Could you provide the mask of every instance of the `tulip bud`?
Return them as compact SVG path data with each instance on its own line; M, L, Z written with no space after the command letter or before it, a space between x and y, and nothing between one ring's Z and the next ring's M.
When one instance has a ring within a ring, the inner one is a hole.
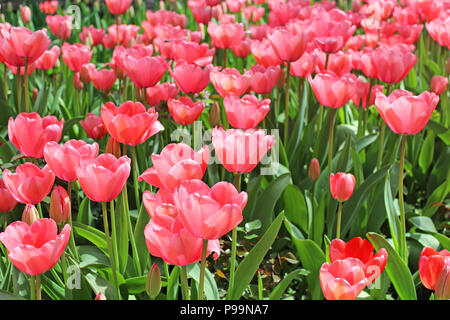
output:
M85 45L86 45L91 48L92 48L94 42L92 36L92 34L90 33L88 33L86 38L85 41Z
M13 6L11 2L8 2L7 5L6 11L9 13L11 13L13 10Z
M157 297L161 290L161 278L160 271L158 266L155 262L149 271L148 276L146 283L146 291L150 298L153 299Z
M109 153L113 154L116 158L120 158L121 154L120 145L120 143L114 139L115 138L110 137L107 142L105 153Z
M95 300L107 300L105 296L102 292L100 292L96 295Z
M314 182L320 177L320 166L319 162L317 158L312 158L314 159L311 159L308 172L308 175L311 181Z
M133 6L130 6L128 10L128 11L130 18L134 18L135 14L135 11Z
M143 1L141 0L136 0L136 5L139 9L143 4Z
M440 95L445 91L448 85L448 79L447 77L439 76L433 76L431 80L430 89L430 91L436 93L434 94Z
M331 193L334 199L341 202L348 200L351 196L354 190L356 182L355 177L349 173L345 173L339 172L335 174L331 174L329 178L330 188Z
M73 77L73 85L76 90L82 90L84 87L84 85L81 81L80 76L80 72L76 72Z
M217 102L218 101L215 101L210 111L209 120L211 127L215 127L219 125L221 122L221 113L220 108Z
M80 79L83 83L87 84L87 83L91 82L91 76L90 74L92 69L95 69L95 65L89 63L87 64L82 65L80 72Z
M71 213L71 204L69 196L67 192L64 188L60 186L55 186L51 194L49 214L50 218L54 220L58 224L65 222L68 220Z
M38 220L39 219L39 215L37 210L34 205L30 205L28 203L25 207L25 208L22 215L22 221L27 223L28 225L32 225L34 221Z
M95 11L99 11L100 9L100 4L98 0L96 2L95 0L93 7Z
M32 99L33 103L36 101L39 95L39 90L37 88L33 88L32 93Z
M25 25L29 23L31 19L31 11L29 7L27 6L22 6L20 10L21 17L22 21L24 24Z
M159 10L165 10L165 6L164 1L160 1L159 4Z
M437 299L440 300L449 300L450 298L450 265L445 265L447 266L444 266L437 279L435 289L435 294Z
M0 22L3 23L5 22L5 16L2 12L0 15Z

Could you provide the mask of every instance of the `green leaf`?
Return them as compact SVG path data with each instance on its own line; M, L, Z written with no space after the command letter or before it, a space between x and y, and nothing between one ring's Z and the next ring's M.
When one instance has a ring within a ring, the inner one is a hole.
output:
M105 295L108 300L116 300L118 299L115 288L114 287L110 282L98 274L95 274L91 272L90 272L86 274L83 274L86 280L96 295L97 294L101 292Z
M80 254L81 260L79 267L82 268L93 265L98 265L110 267L110 262L108 258L101 250L93 246L83 245L78 247L78 253Z
M440 205L435 205L441 203L442 203L450 191L450 186L449 179L446 179L439 187L434 190L428 198L424 208L424 212L423 215L426 216L430 217L438 210L439 206Z
M321 193L319 204L315 212L313 212L312 227L312 236L308 237L315 241L319 247L322 245L322 237L324 233L325 221L325 206L326 202L325 193Z
M284 212L281 212L276 218L267 230L266 232L248 254L240 263L235 273L235 284L229 295L230 300L236 300L240 298L243 292L253 278L264 257L269 250L277 235L284 217Z
M399 250L399 246L401 242L400 239L401 230L400 227L400 223L396 209L393 199L392 195L390 179L390 173L388 172L386 176L384 190L384 201L386 212L387 217L392 238L396 249Z
M286 217L287 219L301 228L306 233L308 229L308 214L305 199L300 189L295 185L291 184L286 187L284 191L284 206Z
M92 219L92 214L90 206L90 199L86 196L82 201L79 208L78 214L76 218L76 221L89 226Z
M136 249L140 259L141 270L147 270L147 265L151 263L150 261L150 257L146 243L144 234L144 230L150 219L149 215L145 208L143 203L141 203L141 207L139 211L138 219L137 219L134 231L134 236L136 244Z
M25 300L24 298L20 296L4 290L0 290L0 300Z
M410 222L417 228L423 231L429 232L432 233L437 233L437 231L433 222L429 217L425 216L417 216L409 219Z
M116 245L119 263L118 268L123 275L125 272L128 260L129 254L129 241L128 222L127 218L128 202L125 196L123 190L117 199L115 212L116 236ZM111 240L114 241L114 239Z
M80 120L84 120L84 117L80 116L76 117L73 117L70 119L64 122L64 126L62 136L66 135L69 130L75 125L79 123Z
M88 240L94 244L94 245L100 249L109 257L107 244L106 241L105 234L99 230L87 225L80 223L76 221L73 221L73 227L75 232L80 236Z
M417 298L413 278L410 271L408 267L391 245L380 235L376 233L369 232L365 235L374 246L377 251L381 249L381 248L385 248L388 254L387 264L385 269L388 274L390 279L393 284L395 289L399 296L403 300L416 300Z
M423 173L427 171L433 160L434 151L435 139L435 134L433 131L429 131L426 138L421 147L421 149L419 159L419 165Z
M134 277L126 279L124 284L122 284L122 286L126 286L127 289L130 294L139 294L146 291L146 283L148 276L146 275L144 276Z
M302 269L295 269L295 270L289 273L273 290L269 297L269 300L279 300L284 292L288 287L291 282L302 272Z
M205 271L204 286L204 290L205 296L207 300L218 300L220 299L218 290L216 282L213 275L212 275L210 271L206 268ZM200 275L200 267L199 263L195 263L193 264L187 265L187 271L188 275L198 283L199 283Z
M179 285L179 281L180 269L178 266L174 266L171 273L170 274L167 286L167 300L177 300Z
M450 250L450 238L444 235L439 233L435 233L434 236L440 243L444 249L449 250Z

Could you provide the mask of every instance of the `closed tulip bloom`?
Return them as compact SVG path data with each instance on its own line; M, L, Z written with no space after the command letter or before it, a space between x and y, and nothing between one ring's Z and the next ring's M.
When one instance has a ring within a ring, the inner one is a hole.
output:
M319 162L317 158L312 158L314 159L311 159L308 171L308 176L310 179L313 182L319 179L320 175L320 166Z
M440 46L447 47L450 51L450 17L443 15L442 17L438 18L426 23L426 28L428 32L432 39L439 43Z
M207 3L203 0L188 0L188 6L191 11L193 16L197 23L205 25L211 20L212 16L212 8L211 8L205 4Z
M357 297L366 286L367 282L364 271L364 265L358 259L352 258L347 258L343 260L337 260L331 263L324 263L320 269L319 278L323 294L327 300L355 300Z
M126 156L118 158L111 154L105 153L93 159L81 159L80 164L76 169L77 177L81 187L90 200L98 202L109 202L114 200L121 192L129 176L131 168L130 167L131 160Z
M27 6L22 6L20 9L20 13L21 19L24 24L25 25L29 23L31 19L31 11L29 7Z
M46 17L46 22L48 25L52 33L56 35L60 40L65 40L69 39L71 34L72 29L72 16L68 16L54 15L52 16L50 15Z
M200 180L194 180L184 181L175 191L174 196L174 201L183 225L193 234L203 239L214 240L218 239L236 227L243 219L242 212L247 202L247 193L243 192L239 193L233 185L227 182L219 182L211 188Z
M96 71L96 67L95 64L91 63L87 63L87 64L82 65L80 72L79 70L80 76L80 80L85 84L90 83L92 80L92 76L91 75L93 71Z
M95 300L107 300L106 296L101 292L99 292L95 297L94 301Z
M382 92L378 91L376 95L375 105L380 115L392 131L398 134L415 134L419 132L425 127L431 116L439 101L439 97L435 94L426 91L415 97L412 93L405 90L398 89L394 91L387 98Z
M241 98L230 92L224 99L224 105L228 120L231 126L240 129L253 129L263 120L270 110L270 99L266 99L259 101L257 97L253 95L246 95Z
M54 220L58 224L68 221L71 214L71 202L69 196L67 192L64 188L60 186L55 186L51 194L49 214L50 218Z
M330 189L333 197L338 201L344 201L348 200L351 196L354 190L356 182L355 177L349 173L345 173L339 172L335 174L331 174L329 179L330 185Z
M39 275L49 270L55 266L66 247L70 236L70 225L65 225L60 234L58 236L58 229L56 223L51 219L43 218L35 221L31 226L24 222L18 221L11 223L4 232L0 233L0 240L7 249L9 258L13 265L23 272L30 275Z
M8 124L8 134L10 142L19 149L20 152L27 157L39 158L43 158L44 154L44 148L47 142L52 141L58 142L61 138L63 128L64 120L58 121L56 117L52 116L48 116L41 118L38 113L22 113L17 116L16 119L10 118Z
M58 1L54 0L56 1L48 1L40 2L39 5L41 11L48 15L52 15L53 14L57 11L58 7Z
M231 48L234 54L238 57L243 58L247 57L250 53L250 45L251 41L249 37L245 37L235 46Z
M3 180L6 187L15 200L21 203L34 205L42 201L50 192L54 182L55 176L48 166L46 166L42 169L31 163L27 162L18 166L15 173L10 172L7 168L3 172Z
M133 0L105 0L107 7L111 14L116 15L124 15L130 6Z
M244 31L244 27L242 24L234 23L229 23L218 25L213 22L209 22L207 31L211 38L212 43L216 48L220 48L224 49L231 48L239 44L239 43L244 36L245 35Z
M102 122L101 117L97 115L92 113L88 113L85 120L81 120L80 123L89 138L91 138L95 140L99 140L103 138L107 133L107 131Z
M339 108L341 107L351 100L355 90L356 76L350 73L345 74L341 76L336 75L334 72L328 71L317 73L314 79L310 76L307 77L318 101L324 106L334 108Z
M420 255L419 264L419 275L422 283L426 288L431 290L435 290L437 280L440 274L445 266L450 266L450 251L444 249L438 252L434 249L430 247L425 247L422 251Z
M257 130L251 129L247 130L231 129L225 131L221 128L214 128L212 134L212 143L218 158L224 167L230 172L248 173L254 169L273 146L275 143L275 137L270 135L266 135L264 130Z
M127 74L136 86L140 88L144 88L151 87L157 84L161 79L168 68L167 63L164 58L160 56L156 57L147 56L137 59L131 56L126 55L123 62L123 69ZM146 70L146 72L142 72L142 70Z
M242 76L237 69L233 68L226 68L221 71L217 69L212 70L210 74L210 80L220 96L225 97L229 93L233 93L241 97L247 90L250 85L251 81L251 77L250 73L246 70Z
M175 122L176 122L182 125L186 125L191 124L199 118L205 107L203 101L198 101L194 103L189 97L181 97L177 99L168 99L168 107L169 111Z
M35 221L39 219L39 214L35 206L33 205L27 204L24 209L23 213L22 214L21 220L29 225L32 225Z
M63 54L62 57L64 61L71 70L75 72L79 72L84 64L89 63L92 57L93 53L89 48L89 47L82 44L78 43L71 45L67 43L63 43L62 50Z
M109 102L102 107L101 112L101 117L104 125L109 133L113 138L121 143L131 145L137 145L142 143L155 134L164 129L162 125L158 120L158 114L153 107L147 111L145 107L142 103L138 102L127 101L117 108L112 102Z
M448 85L448 77L438 76L433 76L431 80L430 91L436 94L437 95L441 95L446 89Z
M17 203L17 202L6 187L3 181L4 180L0 178L0 212L4 213L8 212L12 210L16 207Z
M173 83L169 82L165 82L146 89L146 98L147 102L150 106L154 106L158 105L163 101L168 101L169 99L173 99L177 97L179 92L177 86Z
M212 65L208 65L203 68L194 64L190 64L181 62L176 65L172 72L169 68L169 71L176 84L181 91L185 93L198 93L204 90L208 85L210 81L210 73L212 69Z
M128 25L122 24L118 26L115 23L108 28L108 34L105 35L103 39L103 45L107 48L113 48L118 44L125 47L128 47L130 43L133 43L139 31L140 27L135 25Z
M353 238L347 243L340 239L333 239L330 244L329 257L331 262L352 257L361 261L364 265L364 270L367 280L367 284L371 284L383 272L387 262L388 255L386 249L382 248L374 255L374 247L369 241L360 237Z
M106 69L102 69L104 70L92 70L90 74L92 83L96 89L101 90L107 92L109 92L111 88L114 84L116 80L115 72L112 70Z
M42 55L35 63L36 68L42 70L48 70L54 67L56 64L60 55L60 49L58 46L54 46L49 50L45 51Z
M280 66L270 66L266 68L264 66L256 64L251 67L249 71L251 76L250 91L260 94L267 94L271 92L277 83L280 73Z
M291 62L298 60L302 55L305 51L309 40L309 37L307 33L303 33L293 34L286 29L281 28L276 30L268 36L268 38L275 52L280 59L284 61Z
M403 80L413 67L416 61L416 57L414 53L410 52L405 45L401 44L391 47L382 46L375 49L371 55L372 62L376 70L377 78L381 81L388 83L397 83Z
M86 40L87 40L89 36L92 42L92 46L96 46L100 44L102 44L103 38L105 35L105 30L100 28L96 28L92 26L89 27L83 26L83 30L79 35L80 39L82 43L86 44Z
M209 159L209 148L205 146L197 152L196 152L190 147L182 143L178 144L170 144L163 148L160 155L154 154L151 155L153 166L140 175L138 179L139 181L143 180L149 184L161 189L164 189L172 193L183 181L193 179L202 179L207 167Z
M282 65L282 60L278 56L274 50L269 40L268 39L264 39L260 41L255 40L251 42L250 48L253 55L257 63L262 65L266 67L273 65Z
M41 30L34 32L25 27L12 27L8 30L2 30L2 37L0 37L0 57L10 65L18 67L25 66L26 59L30 65L35 62L48 48L51 42L51 41L47 35L45 30Z
M244 0L226 0L226 4L229 11L235 13L241 11L243 5L244 5L246 1Z
M444 266L443 270L440 273L437 279L435 287L435 294L437 299L440 300L449 300L450 298L450 264L445 266Z
M100 148L97 143L89 144L82 140L73 140L68 141L62 145L60 145L56 142L48 142L44 149L44 157L48 165L52 171L59 179L70 182L77 180L76 171L76 167L78 167L81 159L85 158L92 159L96 157Z
M213 57L215 53L215 49L210 49L208 43L197 43L192 41L180 40L176 40L172 42L173 59L176 61L182 60L186 62L191 64L195 64L199 66L205 66L212 63Z
M79 72L75 72L73 75L73 86L75 90L79 90L77 91L83 90L84 86L84 84L81 80L81 73Z

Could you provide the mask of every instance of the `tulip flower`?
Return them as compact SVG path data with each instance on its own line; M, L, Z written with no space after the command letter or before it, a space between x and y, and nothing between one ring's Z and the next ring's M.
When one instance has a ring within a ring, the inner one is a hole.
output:
M95 300L107 300L106 296L101 292L99 292L95 297L94 301Z
M335 73L336 75L341 76L347 73L351 73L352 65L350 56L345 53L341 51L329 55L327 66L327 70L329 70Z
M243 5L244 5L246 1L244 0L226 0L226 4L229 11L235 13L241 11Z
M272 33L268 37L273 49L277 55L282 61L291 62L298 60L302 55L305 51L309 40L309 37L307 33L303 33L293 34L286 29L280 28L282 29L277 29Z
M21 153L27 157L39 158L43 158L44 154L44 148L47 142L52 141L58 142L61 138L63 128L64 120L58 121L56 117L52 116L48 116L41 118L38 114L33 112L34 113L20 113L14 120L11 116L8 123L8 133L9 139L13 145L17 147Z
M63 54L62 57L64 61L71 70L75 72L79 72L84 64L89 63L92 57L93 53L89 48L89 47L82 44L78 43L71 45L67 43L63 43L62 50Z
M340 239L333 239L330 244L330 261L332 262L349 258L351 257L360 260L364 265L364 270L367 280L367 284L371 284L383 271L386 265L388 256L386 249L382 248L375 255L373 254L374 248L372 244L367 240L360 237L353 238L347 243Z
M199 93L205 89L208 85L210 81L210 73L213 68L212 65L208 65L202 69L201 67L194 64L182 63L177 63L174 69L169 71L176 84L181 91L185 93Z
M29 7L27 6L21 6L20 11L20 13L21 19L24 25L26 25L30 22L31 18L31 11Z
M319 63L320 55L321 57L321 52L317 49L312 52L313 53L306 52L297 60L290 64L290 72L292 76L304 78L310 76L314 71L314 70Z
M42 70L48 70L54 67L56 64L60 55L61 50L58 46L54 46L49 50L45 51L42 55L35 63L36 68Z
M71 202L69 196L67 192L64 188L60 186L55 186L51 194L50 203L49 215L51 219L52 219L58 224L68 221L71 214Z
M102 122L101 117L97 115L92 113L88 113L85 120L80 120L80 125L82 126L86 133L89 138L91 138L95 140L99 140L103 138L107 133L107 132Z
M236 56L242 58L243 58L247 57L250 53L250 45L251 41L249 37L244 37L237 45L231 48L231 49Z
M250 91L260 94L269 94L277 83L278 79L280 75L280 66L270 66L266 68L264 66L256 64L251 67L249 71L251 76Z
M158 105L163 101L168 101L169 99L173 99L177 97L179 92L177 87L174 83L168 82L163 83L146 89L146 98L147 102L150 106L154 106Z
M59 235L56 223L51 219L44 218L36 220L31 226L21 221L17 221L10 224L4 232L0 233L0 240L7 249L9 258L16 268L29 275L39 275L49 270L55 266L66 247L69 240L70 230L70 226L66 224Z
M221 71L217 69L212 70L210 74L210 79L215 89L216 89L220 96L225 97L229 93L233 93L238 96L242 96L247 90L251 82L251 78L250 74L247 70L241 75L237 69L231 68L226 68Z
M314 182L319 179L320 175L320 166L319 162L317 158L312 158L314 159L311 159L308 171L308 176L312 182Z
M91 80L95 88L102 91L109 92L111 88L114 84L116 80L115 72L113 70L105 69L101 70L97 70L93 69L90 73Z
M212 16L212 9L208 6L206 4L205 0L188 0L188 6L191 11L193 16L197 23L206 25L211 20Z
M265 11L263 7L259 7L252 5L251 6L247 6L243 11L244 14L249 21L256 22L260 20L264 15Z
M430 247L425 247L422 251L420 255L419 264L419 275L422 283L426 288L431 290L435 290L437 280L439 275L446 266L450 266L450 251L444 249L438 252L434 249Z
M115 24L108 27L108 34L105 35L103 39L103 45L107 48L113 48L117 45L120 45L126 47L133 42L136 37L139 30L139 26L133 25L126 25L122 24L118 25Z
M84 26L82 31L79 35L81 42L87 45L87 38L91 39L91 45L94 46L101 44L105 35L105 30L100 28L98 29L92 26L88 27Z
M266 135L263 130L257 130L251 129L247 130L231 129L225 131L221 128L214 128L212 134L212 143L218 158L222 164L228 171L236 173L247 173L253 170L275 143L275 137L273 136Z
M210 49L207 43L203 43L199 44L195 42L191 41L181 40L176 40L172 42L173 59L176 61L182 60L190 64L195 64L199 66L205 66L212 63L213 57L215 53L215 49Z
M35 206L33 205L27 204L24 209L23 213L22 214L21 221L27 223L25 224L31 225L37 220L39 219L39 214Z
M88 144L82 140L70 140L60 146L57 142L49 142L45 145L44 152L44 157L48 165L52 171L58 178L69 182L77 180L76 169L79 165L81 159L92 159L98 156L99 147L97 143Z
M362 290L366 287L367 283L366 277L364 271L364 266L362 262L355 258L347 258L342 260L337 260L331 263L324 263L320 269L319 278L323 294L327 300L355 300Z
M342 202L348 200L351 196L354 190L356 182L355 177L351 174L339 172L335 174L330 174L329 178L330 188L331 193L334 199L336 199L339 203L337 225L337 238L340 238L341 217L342 213Z
M157 84L161 79L168 68L168 65L163 57L154 57L148 56L140 58L135 58L129 55L125 55L123 63L123 69L127 74L136 86L140 88L144 88L151 87ZM142 70L147 70L147 72L142 72Z
M3 172L3 182L13 198L20 203L33 205L42 201L50 192L54 182L55 176L48 166L46 166L42 169L32 163L27 162L18 166L15 173L10 172L7 168Z
M139 178L139 181L146 180L144 181L158 188L173 192L183 181L193 179L202 179L207 167L210 155L208 147L205 146L197 152L185 144L180 143L178 144L170 144L164 147L160 155L154 154L151 155L153 166L145 171Z
M175 121L176 122L182 125L186 125L191 124L199 118L205 107L203 101L198 101L194 103L190 98L186 97L181 97L178 99L168 99L168 108L170 113Z
M442 17L438 18L426 23L426 28L428 32L432 39L439 43L440 46L447 47L450 51L450 31L448 27L450 22L450 17L443 15Z
M134 146L142 143L155 134L164 129L162 125L158 120L158 114L153 107L147 111L143 103L128 101L117 107L110 101L101 108L101 117L104 125L110 135L116 140L121 143Z
M224 99L224 105L228 120L231 126L240 129L253 129L263 120L270 110L270 99L266 99L259 101L257 97L253 95L246 95L241 98L230 92Z
M130 6L133 0L105 0L105 2L109 11L114 15L124 15Z
M117 159L114 155L106 153L92 159L88 158L82 158L79 165L76 169L77 177L81 187L84 192L92 201L101 202L109 202L115 199L120 193L129 176L131 168L130 167L131 160L126 156Z
M0 212L4 213L8 212L12 210L17 206L17 202L13 196L11 194L5 185L3 179L0 178Z
M239 44L239 43L244 36L244 27L242 24L234 23L230 23L219 25L213 22L209 22L207 31L211 38L212 43L216 48L220 48L224 49L231 48Z
M260 40L262 41L253 40L250 45L251 51L257 63L266 67L273 65L281 65L282 61L275 52L272 46L270 41L267 39Z
M450 265L446 265L440 273L437 279L435 287L435 294L437 299L440 300L449 300L450 298Z
M308 76L308 79L317 99L321 105L332 108L339 108L346 104L351 98L354 92L356 76L352 74L348 73L341 76L336 75L334 72L328 71L322 71L324 72L317 73L315 77Z
M58 1L56 0L54 1L48 1L40 2L39 5L41 11L48 15L52 15L57 11L58 7Z
M71 34L72 29L72 16L50 15L49 14L46 18L46 22L48 25L52 33L56 35L61 41L69 39Z
M440 95L445 91L448 86L448 77L438 76L433 76L431 80L430 91L434 93L439 96Z

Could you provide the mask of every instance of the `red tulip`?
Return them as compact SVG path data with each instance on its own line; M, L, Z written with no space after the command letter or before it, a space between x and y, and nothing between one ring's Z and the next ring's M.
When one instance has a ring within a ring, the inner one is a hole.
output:
M96 157L99 150L98 143L88 144L82 140L70 140L60 146L57 142L49 142L45 145L44 152L44 157L49 167L58 178L68 182L77 180L76 169L79 165L81 159L85 158L92 159Z
M373 255L374 248L372 244L367 240L360 237L355 237L347 243L340 239L331 240L329 252L331 262L346 259L351 257L360 260L364 266L364 270L367 280L367 284L371 284L383 271L386 265L388 256L386 249L383 248L379 250L375 256Z
M42 55L35 63L36 68L42 70L48 70L54 67L60 55L60 49L58 46L54 46L49 50L45 51Z
M133 0L105 0L105 2L109 11L114 15L124 15L130 6Z
M60 186L56 186L53 190L51 194L50 203L49 215L51 219L52 219L58 224L68 221L71 214L71 204L69 196L67 192L64 188Z
M237 69L231 68L226 68L221 71L217 68L212 70L210 74L210 80L220 96L225 97L229 93L233 93L241 97L247 90L250 85L251 79L250 72L246 71L241 75Z
M120 143L131 145L137 145L142 143L146 140L160 131L164 129L164 128L158 120L158 114L153 107L147 111L145 107L142 103L138 102L127 101L117 108L112 102L109 102L102 107L101 112L101 116L104 126L112 137Z
M355 300L357 297L366 286L367 282L364 271L364 266L360 260L353 258L347 258L343 260L337 260L331 263L324 263L320 269L320 275L319 275L322 292L327 300Z
M420 255L419 264L419 275L423 285L428 289L435 290L437 280L439 275L446 266L450 266L450 251L444 249L438 252L434 249L430 247L425 247L422 251Z
M183 181L193 179L202 179L207 167L209 159L209 150L207 146L196 152L190 147L182 143L177 144L170 144L164 147L160 155L152 154L151 158L152 160L153 166L142 173L138 180L140 181L144 180L148 183L158 188L173 192Z
M174 201L183 225L193 234L203 239L214 240L218 239L236 227L243 219L242 212L247 202L247 193L243 192L239 193L233 185L227 182L219 182L211 188L200 180L195 179L183 182L175 191L174 196Z
M63 54L62 57L64 61L71 70L75 72L79 72L84 64L89 63L92 57L93 53L89 48L89 47L82 44L78 43L71 45L66 42L63 44L62 49Z
M50 15L54 14L57 11L58 7L58 1L54 0L56 1L48 1L40 2L39 4L40 8L45 14Z
M21 153L27 157L39 158L43 158L45 144L50 141L54 141L58 142L61 138L64 120L58 121L56 117L52 116L49 116L42 118L36 113L21 113L14 120L11 116L8 123L8 133L9 139L13 145L17 147Z
M354 190L356 182L355 177L349 173L345 173L339 172L335 174L331 174L329 180L330 188L333 198L340 202L348 200L351 196Z
M73 75L73 85L74 89L79 90L77 91L83 90L84 86L84 84L81 80L81 73L79 72L75 72Z
M0 178L0 212L4 213L8 212L12 210L16 207L17 203L17 202L6 187L3 181L4 180Z
M268 38L275 52L280 59L284 61L291 62L298 60L302 55L305 51L309 40L309 37L307 33L303 33L293 34L286 29L282 28L276 30L268 36Z
M230 23L219 25L213 22L209 22L207 31L211 38L211 42L215 47L224 49L231 48L239 44L239 43L244 36L244 28L242 24Z
M214 128L212 134L212 143L218 158L222 164L228 171L232 172L247 173L253 170L275 143L275 137L273 136L266 135L263 130L256 130L252 129L246 130L232 129L226 130Z
M92 113L88 113L85 120L81 120L80 123L89 138L91 138L95 140L99 140L103 138L107 133L100 116L97 115Z
M116 80L115 72L112 70L107 69L99 70L95 70L95 69L90 72L91 80L95 88L102 91L109 92L111 88L114 84Z
M181 97L178 99L168 99L168 107L169 111L175 122L176 122L182 125L186 125L191 124L198 119L203 111L205 106L202 101L198 101L194 103L189 97Z
M376 94L375 106L383 119L392 131L398 134L415 134L422 130L425 127L438 103L439 98L436 94L425 91L418 96L414 96L411 92L399 89L394 91L387 98L382 92L378 91Z
M44 218L36 220L30 227L26 222L18 221L14 222L8 226L4 232L0 233L0 240L7 249L9 258L15 267L27 274L32 275L39 275L49 270L55 266L66 247L69 240L71 227L66 224L58 236L58 229L56 223L51 219Z
M450 265L446 265L440 273L436 281L435 290L435 294L437 299L440 300L449 300L450 298Z
M438 76L433 76L431 80L430 91L434 93L439 96L440 95L445 92L446 89L448 85L448 77Z
M27 6L22 6L20 9L20 11L21 19L24 25L28 24L30 22L31 18L31 11L29 7Z
M95 64L91 63L86 63L88 64L83 64L79 73L80 73L80 80L85 84L90 83L92 80L92 76L91 76L94 71L96 71L96 67Z
M324 106L334 108L339 108L346 104L352 97L355 90L356 76L350 73L345 74L339 77L334 73L330 71L324 71L316 74L314 80L308 75L308 79L318 101Z
M105 35L105 30L100 28L98 29L92 26L88 27L84 26L82 31L79 35L81 42L87 45L87 39L90 38L92 42L91 45L94 46L101 44Z
M113 154L105 153L96 158L90 159L88 158L80 160L80 164L76 169L77 177L81 187L84 192L90 200L98 202L109 202L114 200L121 192L129 176L131 168L130 167L131 160L126 155L117 159Z
M210 73L213 68L212 65L208 65L202 69L201 67L194 64L190 64L181 62L176 65L173 71L169 69L170 74L174 80L176 84L181 91L185 93L199 93L205 89L208 85L210 81Z
M313 182L319 179L320 175L320 166L319 162L317 158L312 158L314 159L311 159L308 171L308 175L309 179Z
M3 181L6 187L14 198L17 201L24 204L36 204L42 201L50 192L54 182L55 176L48 166L46 166L42 169L31 163L27 162L18 166L15 173L11 173L7 168L3 172Z
M71 34L72 28L72 16L68 16L54 15L52 16L50 15L46 17L46 22L48 25L52 33L56 35L60 40L65 40L69 39Z
M255 40L251 42L250 48L253 55L257 63L262 65L266 67L273 65L281 65L282 61L275 52L269 40L268 39L264 39L260 41Z
M48 48L51 42L51 41L44 30L33 32L27 28L23 27L11 27L9 31L5 30L2 30L2 37L0 37L0 56L2 60L13 66L19 67L25 65L26 59L30 65L37 60Z
M253 95L246 95L241 98L230 92L224 99L224 105L228 120L231 126L240 129L254 129L266 116L270 109L270 99L266 99L259 101L257 97Z
M173 99L177 97L179 92L177 87L174 83L168 82L163 83L146 89L146 96L147 102L150 106L154 106L158 105L163 101L168 101L169 99Z

